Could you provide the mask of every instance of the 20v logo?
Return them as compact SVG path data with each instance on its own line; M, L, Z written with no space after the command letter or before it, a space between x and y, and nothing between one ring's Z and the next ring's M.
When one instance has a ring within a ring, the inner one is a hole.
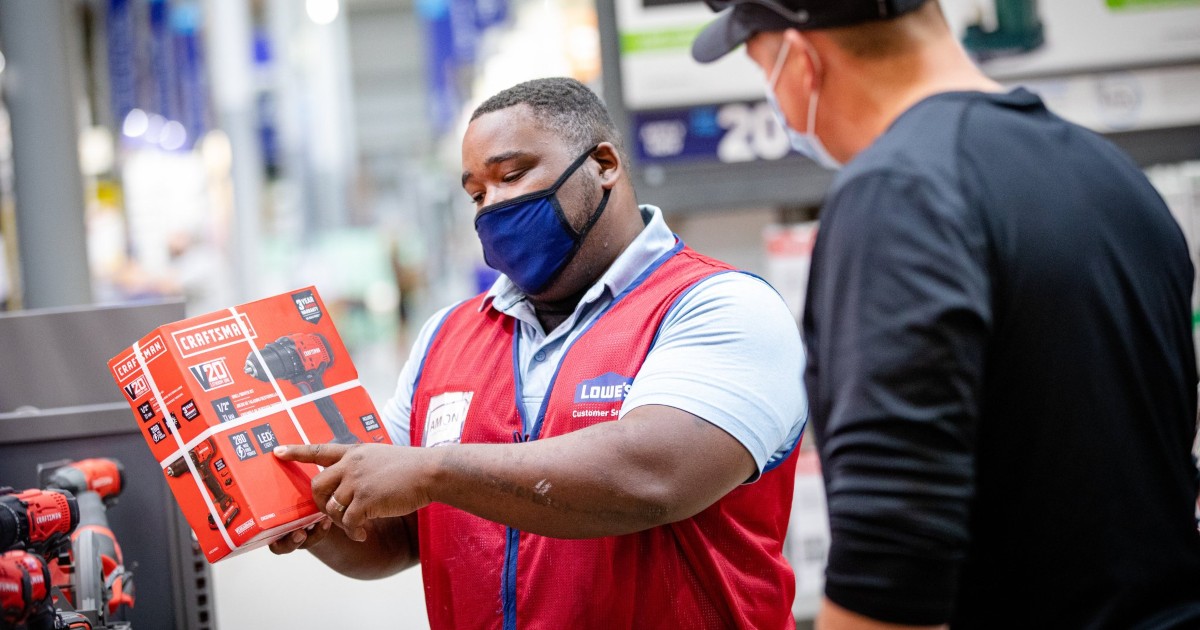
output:
M205 391L209 391L233 384L233 379L225 363L224 357L192 366L188 369L196 380Z
M146 379L144 375L138 377L133 381L127 385L123 386L124 391L131 401L135 401L150 390Z

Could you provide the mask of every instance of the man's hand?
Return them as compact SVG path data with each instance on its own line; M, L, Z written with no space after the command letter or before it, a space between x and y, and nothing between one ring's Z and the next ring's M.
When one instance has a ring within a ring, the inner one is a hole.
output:
M342 528L352 541L366 541L368 520L405 516L429 504L430 450L378 444L341 445L335 444L278 446L273 452L281 460L316 464L326 468L312 480L313 500L332 522ZM296 546L306 548L302 542Z
M332 525L332 521L326 517L306 527L289 533L272 542L269 546L272 552L278 555L288 554L299 549L308 549L318 544L325 539Z

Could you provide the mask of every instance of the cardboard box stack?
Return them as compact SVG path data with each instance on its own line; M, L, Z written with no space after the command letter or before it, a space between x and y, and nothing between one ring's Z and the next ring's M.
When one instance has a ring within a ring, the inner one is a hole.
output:
M159 327L108 362L112 375L128 400L143 435L210 563L268 543L285 533L317 521L321 516L311 498L310 480L317 472L316 466L281 462L270 453L278 444L390 442L367 392L358 384L357 373L316 290L310 287Z

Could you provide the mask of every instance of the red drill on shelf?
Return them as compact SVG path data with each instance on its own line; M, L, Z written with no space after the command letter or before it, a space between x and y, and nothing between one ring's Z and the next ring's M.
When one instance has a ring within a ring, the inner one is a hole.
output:
M85 606L80 597L106 600L108 616L116 616L122 607L133 607L135 602L132 575L125 567L122 551L108 523L107 509L116 502L125 485L124 468L120 461L110 458L91 458L78 461L66 460L39 465L39 475L45 488L68 490L76 497L80 514L78 527L71 536L74 548L79 550L81 537L90 537L89 546L95 549L100 561L99 573L95 575L80 575L74 585L63 587L69 599L75 607ZM71 582L64 567L56 565L54 571L54 584L62 586ZM97 606L102 602L87 602ZM80 558L72 558L77 565Z
M0 555L0 627L7 628L21 624L30 630L55 629L55 611L51 602L51 586L49 570L44 559L37 555L23 550L13 550Z
M0 550L25 549L47 557L68 553L70 544L69 535L79 524L79 509L75 498L69 491L31 489L16 493L11 487L0 488Z

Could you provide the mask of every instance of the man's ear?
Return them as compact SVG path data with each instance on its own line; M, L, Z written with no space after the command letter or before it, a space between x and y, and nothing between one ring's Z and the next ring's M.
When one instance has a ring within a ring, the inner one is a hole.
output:
M816 60L811 42L802 31L790 28L783 32L784 37L789 43L789 62L784 69L784 73L804 71L799 83L793 83L793 85L802 85L807 93L821 82L821 73L820 61Z
M607 189L612 189L623 175L623 164L619 151L611 142L601 142L591 154L592 159L596 161L599 166L599 176L602 186Z

